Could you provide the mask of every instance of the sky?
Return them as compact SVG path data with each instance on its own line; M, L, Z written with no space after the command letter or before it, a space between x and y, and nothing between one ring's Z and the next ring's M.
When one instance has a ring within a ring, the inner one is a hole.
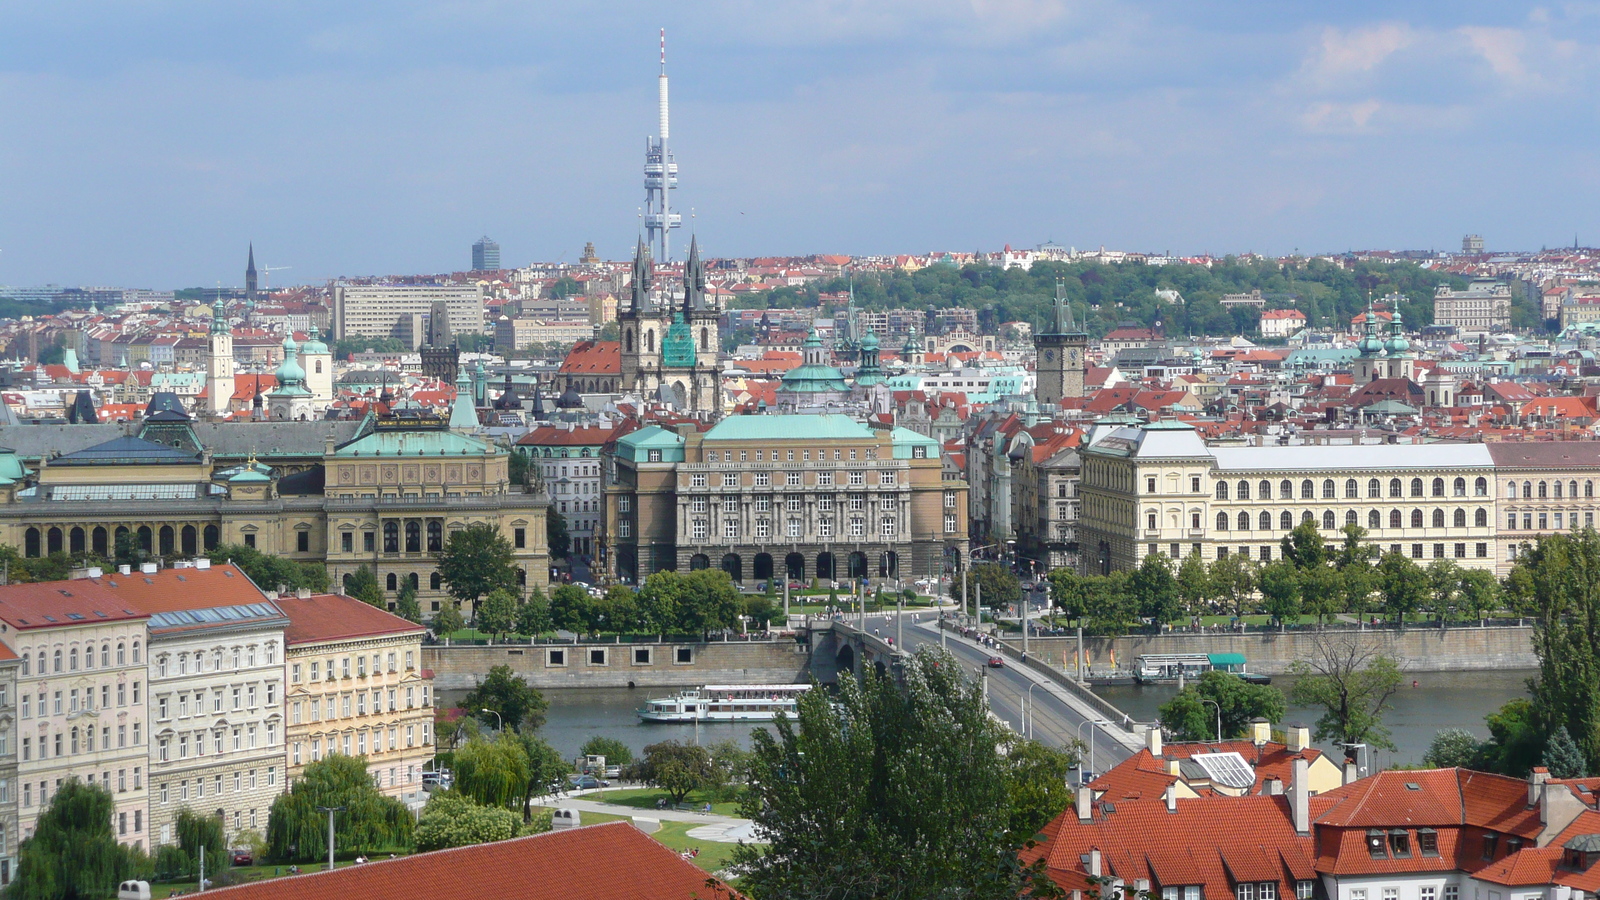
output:
M504 266L577 258L590 240L604 258L628 258L638 231L644 139L655 132L658 27L667 27L673 146L682 173L674 202L707 256L906 253L1062 244L1176 254L1458 248L1463 233L1482 233L1490 250L1600 243L1599 200L1600 3L1199 0L696 0L692 2L404 2L149 0L0 1L0 285L77 284L159 288L241 283L248 243L274 284L321 283L332 277L464 270L480 234L499 241Z

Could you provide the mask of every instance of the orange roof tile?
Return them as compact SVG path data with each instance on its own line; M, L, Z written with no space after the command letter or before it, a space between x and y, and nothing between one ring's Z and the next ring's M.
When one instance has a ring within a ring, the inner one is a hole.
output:
M291 620L285 631L285 641L288 646L351 638L424 631L422 627L349 596L338 594L318 594L303 598L290 595L280 596L277 604Z
M266 596L237 565L219 565L205 569L193 568L166 568L153 573L132 572L128 576L113 572L82 582L97 584L122 597L130 608L147 614L267 602Z

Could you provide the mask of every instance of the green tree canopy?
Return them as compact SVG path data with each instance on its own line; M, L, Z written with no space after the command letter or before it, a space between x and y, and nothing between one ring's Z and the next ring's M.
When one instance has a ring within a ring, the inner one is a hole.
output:
M509 665L494 665L466 696L462 702L464 708L485 725L503 726L506 731L513 731L524 725L536 729L543 725L549 704L539 691L529 685L527 681L514 673Z
M453 599L447 598L440 602L440 608L434 615L432 622L432 627L435 634L441 637L446 637L465 628L465 622L458 607Z
M454 791L434 793L429 799L414 830L416 849L421 852L506 840L518 835L523 820L505 807L481 805Z
M1251 721L1258 717L1274 722L1283 721L1287 708L1283 691L1271 686L1247 683L1236 675L1218 670L1210 670L1160 707L1159 718L1163 726L1179 740L1190 741L1216 740L1216 718L1220 707L1223 738L1233 738L1246 735Z
M1539 661L1539 677L1531 683L1535 730L1546 739L1562 726L1581 751L1589 771L1600 771L1600 636L1600 534L1587 528L1576 534L1545 535L1527 552L1521 555L1509 579L1518 594L1536 606L1534 649Z
M418 601L416 588L412 585L409 579L405 579L401 583L396 605L396 614L405 619L416 624L422 624L422 615L420 605Z
M572 584L560 584L552 589L549 602L551 617L556 627L578 634L590 633L590 627L594 619L594 606L593 599L584 589Z
M1242 554L1231 554L1212 562L1208 572L1208 580L1213 597L1236 617L1241 617L1245 614L1247 605L1251 603L1257 588L1257 569L1250 559Z
M494 741L478 737L471 738L454 752L455 790L475 803L509 809L520 808L528 780L528 760L519 741L511 732L503 732Z
M1019 847L1034 839L1048 822L1072 804L1073 794L1067 783L1073 771L1079 767L1082 757L1082 747L1074 739L1067 748L1056 748L1039 741L1017 738L1008 746L1005 758L1007 767L1006 782L1010 813L1008 828L1008 846Z
M564 559L569 555L571 541L565 516L552 508L546 511L546 523L548 552L552 559Z
M481 599L475 608L476 623L479 630L498 637L502 637L513 629L516 622L517 607L519 600L515 593L504 588L496 588Z
M1423 765L1432 768L1472 767L1476 765L1480 755L1482 743L1469 731L1459 728L1445 728L1436 733L1422 759Z
M1402 631L1405 626L1405 617L1423 607L1430 595L1430 582L1428 572L1401 553L1389 552L1382 557L1377 568L1378 587L1383 597L1383 607L1385 615L1393 620Z
M714 785L716 775L709 752L702 746L670 740L645 746L639 772L642 779L657 786L668 793L674 803L681 803L690 792Z
M410 848L413 820L409 811L397 799L380 794L368 773L365 758L331 754L308 765L287 792L279 795L273 802L268 815L267 842L272 859L287 862L308 862L326 857L327 815L318 807L345 807L335 814L335 840L337 848L346 853L367 853Z
M971 600L965 591L980 595L983 606L996 610L1002 610L1020 601L1022 593L1020 580L1004 564L989 562L973 564L968 572L963 588L961 579L957 579L955 589L958 601L970 610Z
M517 633L535 638L553 631L555 627L548 599L536 586L524 601L517 606L515 628Z
M1302 606L1301 589L1302 571L1297 569L1289 560L1283 559L1262 566L1258 572L1264 609L1280 627L1287 619L1298 618ZM1331 571L1319 565L1316 571Z
M86 785L72 777L61 784L37 822L33 835L20 843L16 876L6 895L13 900L103 900L116 894L118 882L142 873L148 863L131 848L119 845L112 829L115 806L113 796L104 788Z
M1129 578L1128 587L1137 610L1137 615L1150 621L1157 626L1175 619L1183 612L1177 582L1173 573L1171 561L1164 554L1154 553L1145 556L1138 567Z
M527 779L523 787L522 808L525 823L533 823L537 818L532 803L533 798L549 793L554 785L570 770L570 766L557 750L542 738L537 736L532 728L525 726L515 734L526 761Z
M1304 570L1322 567L1331 563L1333 554L1315 523L1309 520L1303 520L1287 535L1280 541L1281 557L1297 570Z
M1364 743L1374 748L1395 749L1388 730L1383 724L1383 717L1401 683L1401 675L1395 660L1381 654L1369 636L1361 633L1321 634L1313 641L1309 658L1293 661L1290 671L1298 677L1289 696L1297 705L1325 710L1315 724L1314 739L1342 744Z
M623 742L615 738L596 734L589 738L580 749L580 753L585 756L596 755L604 756L608 765L625 766L631 764L634 758L631 749Z
M1198 552L1191 552L1179 565L1176 580L1179 600L1184 609L1189 615L1198 616L1208 611L1207 605L1212 598L1213 592L1209 572L1205 563Z
M436 555L437 568L450 595L462 602L472 602L498 588L518 592L517 568L513 560L513 549L509 541L493 526L480 523L452 532Z
M342 588L349 595L379 609L385 609L387 604L385 593L371 567L363 564L352 573ZM409 578L405 581L409 586Z
M214 563L232 562L242 570L263 590L276 590L283 587L293 590L306 589L320 593L329 590L329 579L326 566L321 563L303 563L263 553L255 548L242 544L221 544L207 552L207 557Z

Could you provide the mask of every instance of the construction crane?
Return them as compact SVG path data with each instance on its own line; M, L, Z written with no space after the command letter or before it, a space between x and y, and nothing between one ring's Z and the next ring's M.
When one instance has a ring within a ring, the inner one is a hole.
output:
M284 266L274 267L262 266L258 269L262 273L263 290L270 290L270 273L274 271L285 270L293 268L292 266Z

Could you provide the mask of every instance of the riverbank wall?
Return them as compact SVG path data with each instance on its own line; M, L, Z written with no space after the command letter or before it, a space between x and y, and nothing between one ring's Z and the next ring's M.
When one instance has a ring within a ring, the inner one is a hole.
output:
M657 688L728 684L791 683L809 681L810 649L792 638L763 641L729 641L672 643L520 644L449 646L435 645L422 648L423 666L433 671L436 690L469 690L495 665L506 665L537 689L621 687Z
M1318 639L1348 640L1353 637L1373 642L1382 654L1395 658L1406 672L1455 671L1537 668L1538 662L1532 648L1532 626L1509 626L1433 628L1416 626L1400 633L1389 628L1365 631L1296 629L1285 632L1183 632L1154 635L1131 635L1115 638L1085 637L1083 646L1094 672L1110 671L1114 649L1117 668L1130 669L1139 655L1187 653L1243 653L1250 672L1273 675L1287 673L1293 661L1312 659ZM1029 638L1030 654L1056 667L1072 668L1078 645L1075 636ZM1020 648L1020 635L1007 637L1012 646Z

